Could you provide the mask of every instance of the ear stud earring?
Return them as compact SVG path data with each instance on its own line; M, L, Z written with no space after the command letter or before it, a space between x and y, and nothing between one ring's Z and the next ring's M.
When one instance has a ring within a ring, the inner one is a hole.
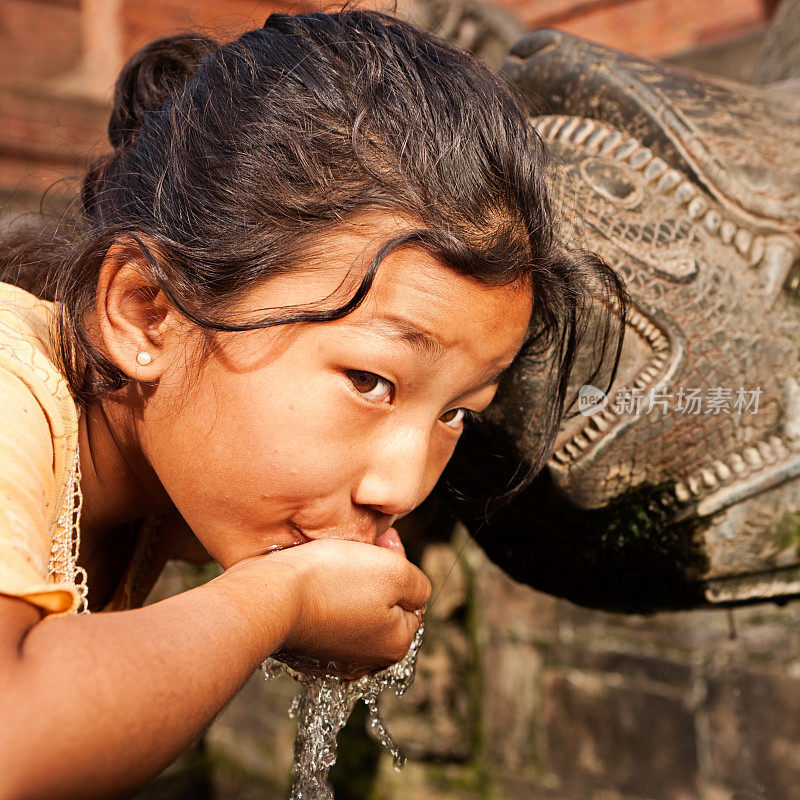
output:
M136 357L137 363L142 366L147 366L152 360L152 356L148 353L143 351L138 353Z

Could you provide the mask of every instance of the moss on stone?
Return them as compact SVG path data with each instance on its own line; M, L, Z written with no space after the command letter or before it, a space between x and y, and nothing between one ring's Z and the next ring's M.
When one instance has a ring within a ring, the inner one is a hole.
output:
M794 512L785 515L780 521L777 527L776 537L778 545L781 549L786 549L792 546L796 555L800 559L800 512Z

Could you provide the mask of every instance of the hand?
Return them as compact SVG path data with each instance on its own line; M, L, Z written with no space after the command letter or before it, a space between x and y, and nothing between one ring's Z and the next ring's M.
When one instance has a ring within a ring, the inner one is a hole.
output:
M247 559L231 567L229 571L261 570L261 584L267 589L264 567L292 576L297 610L294 621L284 642L272 655L296 669L306 672L335 674L352 679L397 662L405 656L420 624L420 615L413 613L423 608L430 596L431 586L427 577L394 548L336 539L326 539L309 542L263 556Z

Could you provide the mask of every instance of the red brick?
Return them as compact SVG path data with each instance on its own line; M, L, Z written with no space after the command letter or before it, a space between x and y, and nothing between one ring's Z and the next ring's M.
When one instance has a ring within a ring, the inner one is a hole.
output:
M89 151L104 145L108 111L104 106L74 98L54 96L48 93L8 89L0 90L0 152L14 152L37 160L43 158L56 158L69 161L84 158Z
M0 89L0 193L6 198L16 198L20 205L30 207L43 192L58 182L53 191L60 196L68 196L74 193L91 157L105 146L105 129L108 113L104 106L78 99L54 96L46 93L17 89Z
M31 0L3 0L0 6L0 84L28 83L58 76L75 67L79 61L81 49L79 0L55 0L35 2Z
M79 188L83 170L72 164L57 160L48 160L36 162L0 153L0 216L9 211L15 212L24 209L32 210L38 208L45 194L59 206L75 197Z
M200 0L190 3L183 0L124 0L121 13L125 56L129 55L153 39L190 29L200 29L223 39L230 38L239 33L262 25L272 11L301 11L311 7L309 3L299 0L289 3L278 0Z
M610 0L606 2L538 2L534 0L497 0L498 4L516 14L526 26L532 28L552 26L605 45L647 57L667 56L720 41L735 34L758 28L765 22L767 13L762 0L716 0L712 3L699 3L695 0Z

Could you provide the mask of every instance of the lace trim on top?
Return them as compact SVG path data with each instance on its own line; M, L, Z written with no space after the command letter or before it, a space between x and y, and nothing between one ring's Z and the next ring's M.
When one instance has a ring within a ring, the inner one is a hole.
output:
M80 543L80 519L83 500L80 485L81 476L79 456L79 450L77 446L68 481L65 501L62 512L58 519L49 562L49 577L53 582L70 584L74 586L79 596L79 604L76 613L90 613L88 607L88 596L87 574L84 568L77 565Z

